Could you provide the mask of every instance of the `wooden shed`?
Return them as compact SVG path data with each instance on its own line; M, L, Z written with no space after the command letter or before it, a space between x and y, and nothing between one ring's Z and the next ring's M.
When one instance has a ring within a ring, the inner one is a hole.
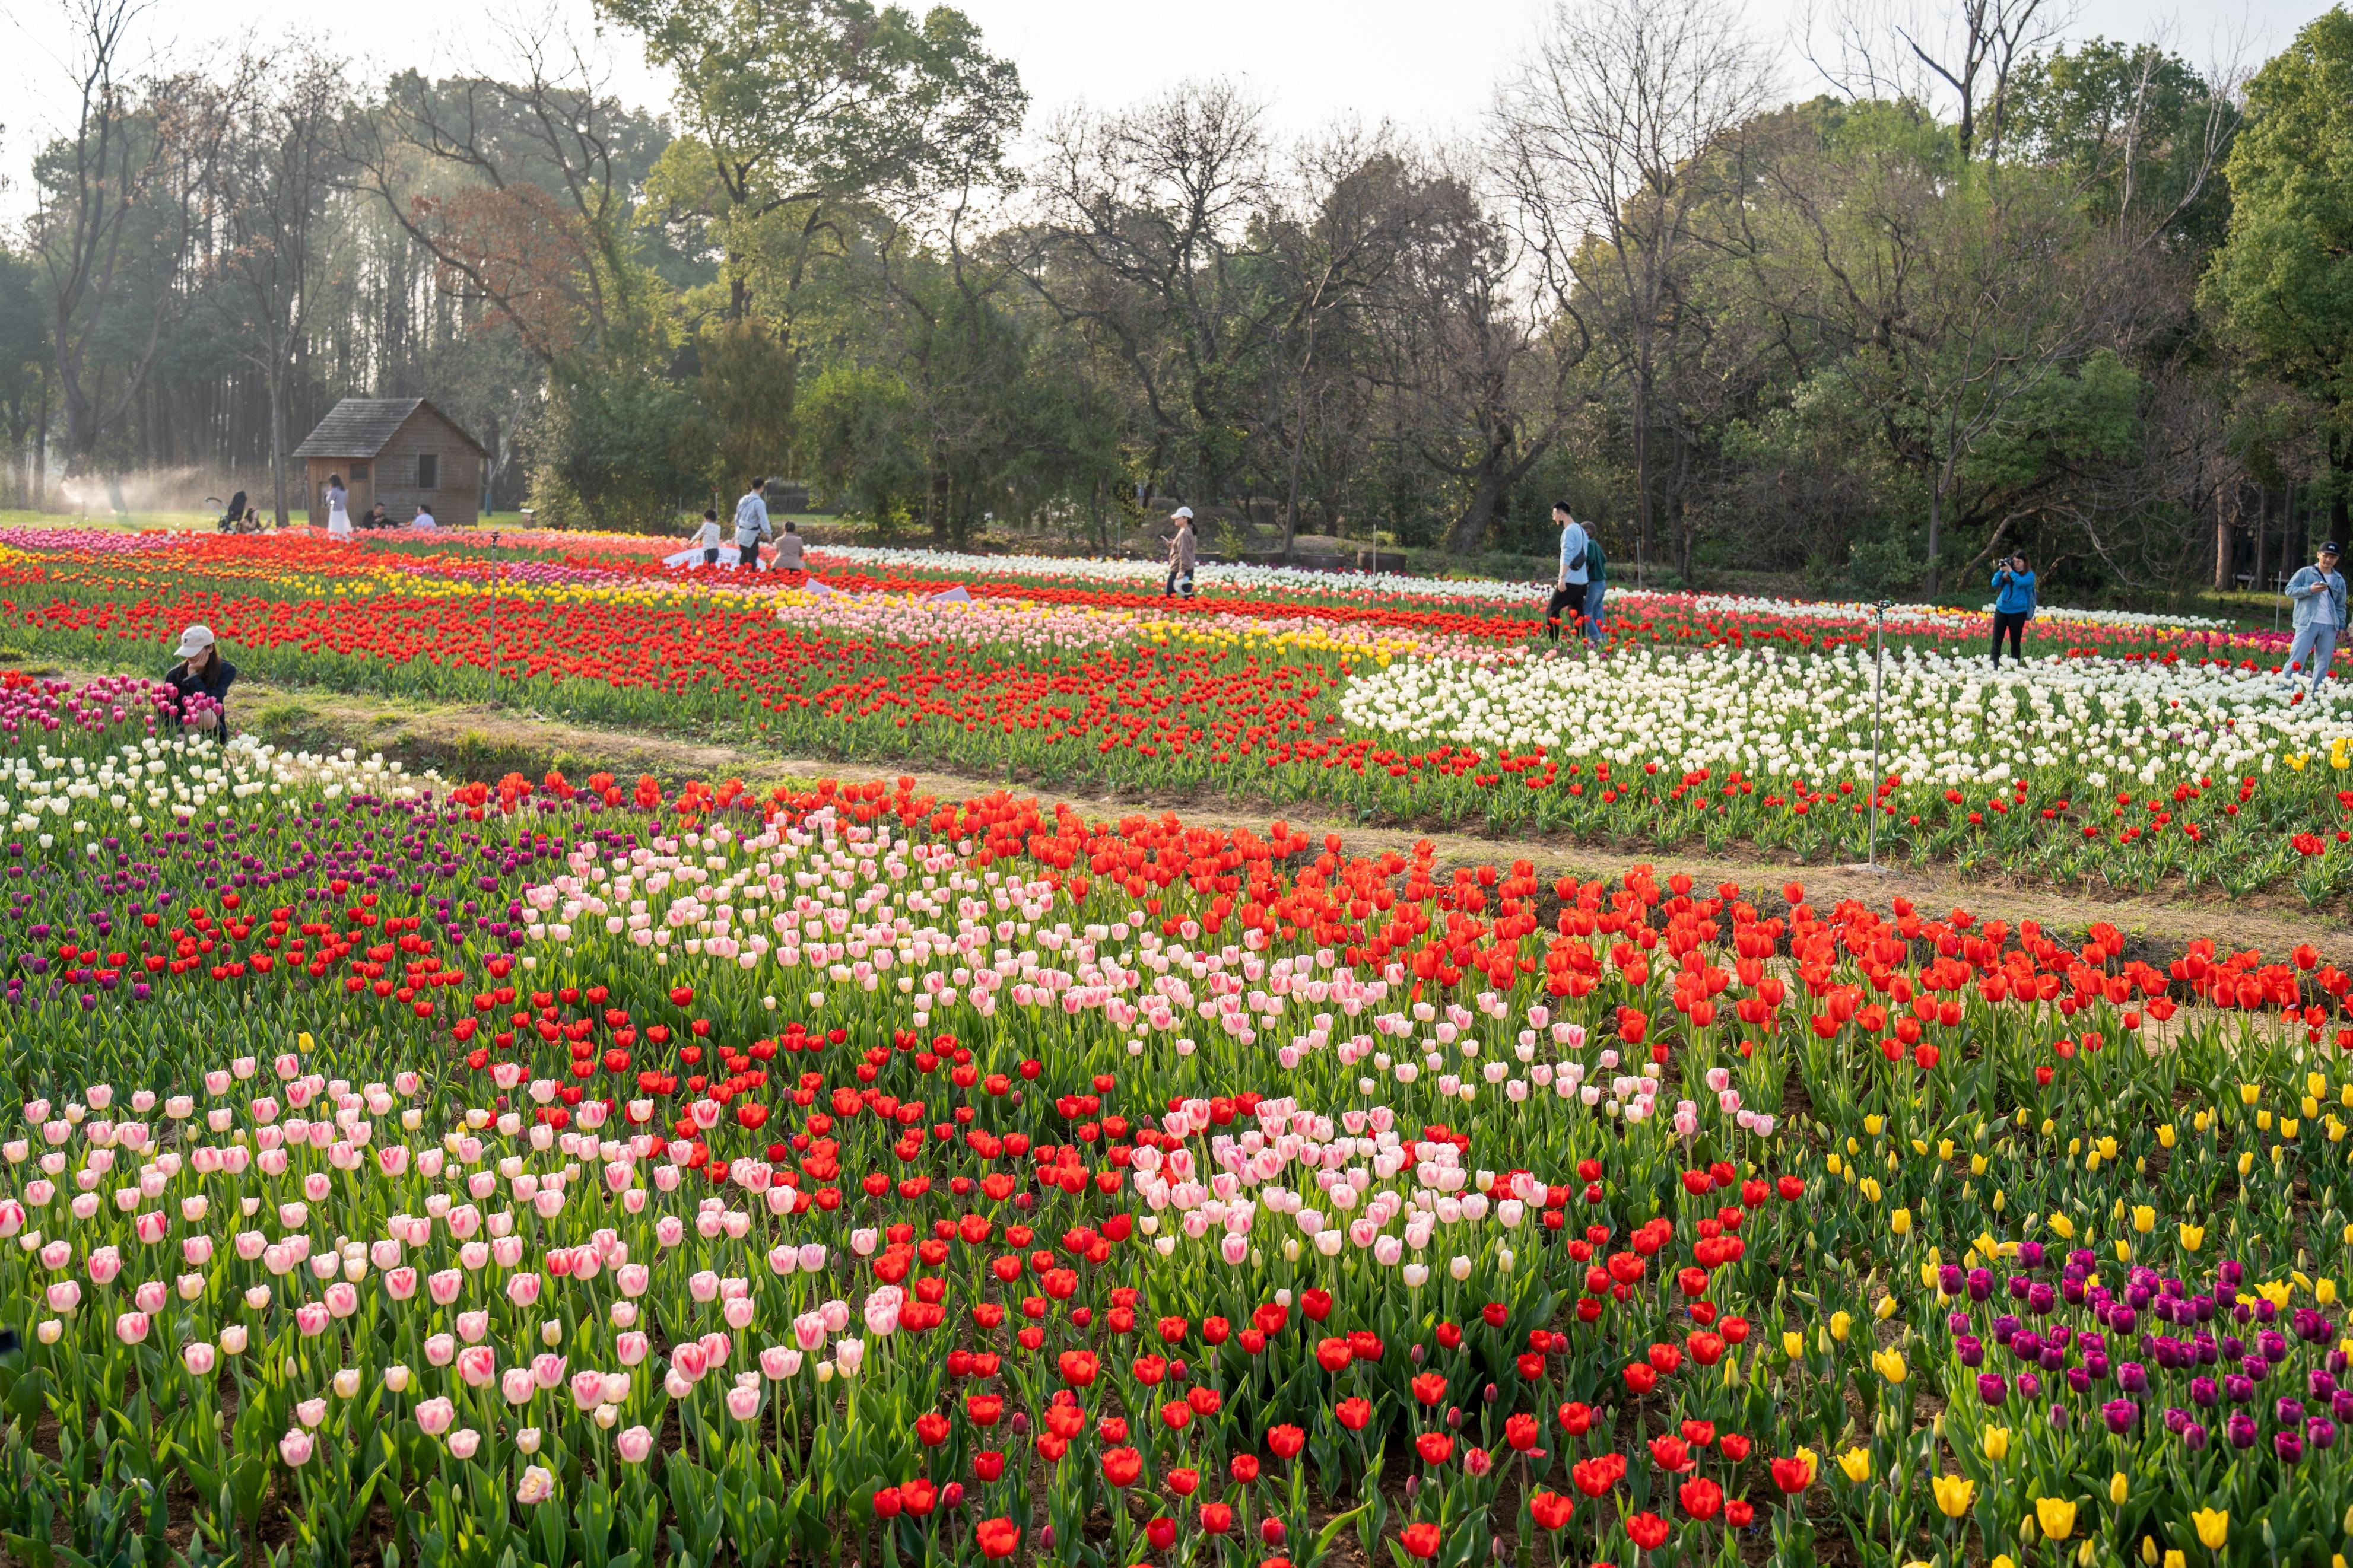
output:
M347 489L347 508L356 526L375 503L383 502L393 522L406 526L424 506L442 527L472 526L478 520L485 448L426 399L343 398L294 451L307 462L310 521L314 527L327 525L325 492L330 476L340 475Z

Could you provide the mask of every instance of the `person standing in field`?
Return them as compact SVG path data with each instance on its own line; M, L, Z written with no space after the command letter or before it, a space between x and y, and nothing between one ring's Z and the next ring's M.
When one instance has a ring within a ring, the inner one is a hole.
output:
M734 518L734 531L739 569L759 570L758 548L761 539L771 531L765 499L765 477L755 477L743 498L739 500Z
M2319 545L2316 565L2300 568L2283 591L2292 603L2294 639L2283 675L2282 690L2293 691L2298 672L2308 672L2310 689L2316 695L2329 674L2337 647L2348 623L2348 584L2338 568L2341 556L2338 542L2332 540Z
M1599 651L1603 644L1602 621L1607 595L1605 553L1598 537L1588 532L1587 556L1588 581L1582 611L1583 630L1589 647Z
M1168 570L1163 597L1181 595L1188 599L1194 596L1196 570L1198 562L1198 543L1192 509L1181 506L1171 515L1177 531L1169 540Z
M701 549L702 563L706 567L715 567L718 562L723 531L714 509L706 509L698 526L691 536L691 545Z
M325 488L324 497L328 514L327 529L332 538L347 541L353 537L353 526L347 509L347 492L340 474L331 474Z
M1567 502L1560 501L1552 508L1552 518L1560 530L1558 563L1555 587L1545 615L1547 639L1558 643L1564 610L1582 613L1591 585L1589 565L1590 539L1584 528L1577 521Z
M2010 643L2014 664L2023 665L2022 633L2036 606L2036 577L2021 551L2002 561L1992 574L1991 583L1995 595L1991 650L1993 666L1999 667L2002 642L2006 635Z

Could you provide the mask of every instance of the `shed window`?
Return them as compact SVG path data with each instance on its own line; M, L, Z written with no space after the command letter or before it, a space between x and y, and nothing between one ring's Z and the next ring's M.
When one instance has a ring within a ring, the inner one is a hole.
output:
M438 454L427 453L417 456L417 488L421 490L429 492L438 489Z
M354 461L350 466L350 479L354 483L366 481L369 478L370 465L364 461Z

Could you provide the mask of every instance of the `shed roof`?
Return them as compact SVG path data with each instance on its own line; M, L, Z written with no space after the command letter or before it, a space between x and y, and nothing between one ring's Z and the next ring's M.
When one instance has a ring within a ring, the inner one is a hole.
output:
M378 455L417 411L425 409L485 457L487 452L470 435L427 400L419 398L369 398L347 397L341 400L293 452L297 458L372 458Z

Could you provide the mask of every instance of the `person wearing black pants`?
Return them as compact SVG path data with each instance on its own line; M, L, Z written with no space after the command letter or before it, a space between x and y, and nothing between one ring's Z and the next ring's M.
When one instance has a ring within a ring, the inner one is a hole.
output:
M1588 560L1589 535L1575 519L1567 501L1556 502L1552 510L1552 519L1560 531L1560 544L1556 584L1547 605L1546 619L1546 637L1554 643L1559 641L1562 613L1569 609L1582 615L1590 582Z
M2023 664L2022 633L2035 608L2035 576L2021 551L2004 560L1996 569L1991 580L1995 594L1991 650L1992 662L1998 668L2003 639L2009 637L2014 663Z

